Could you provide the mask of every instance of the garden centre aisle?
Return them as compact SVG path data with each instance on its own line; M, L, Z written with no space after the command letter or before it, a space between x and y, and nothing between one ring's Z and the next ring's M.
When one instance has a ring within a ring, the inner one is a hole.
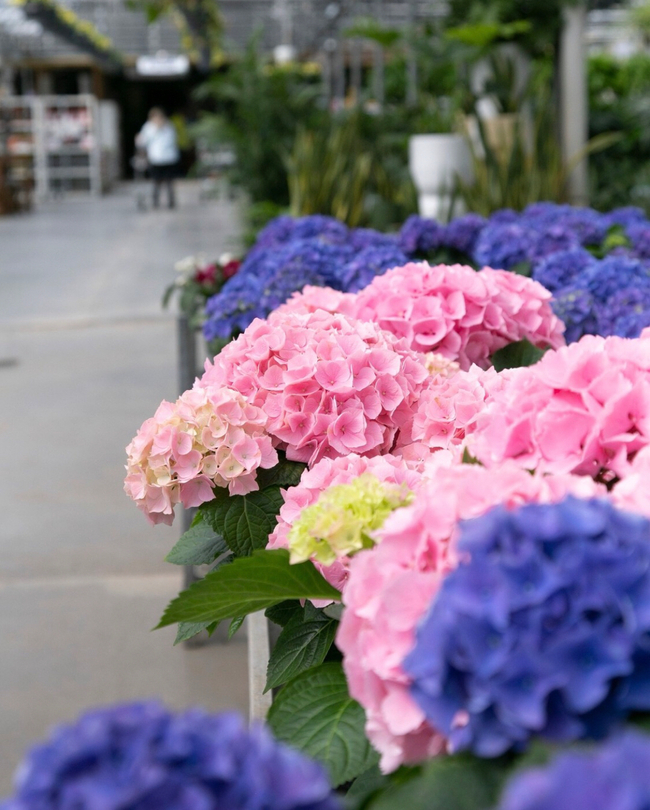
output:
M0 798L9 793L11 773L28 745L42 737L53 723L71 719L93 705L156 696L173 706L201 705L211 709L230 707L247 710L245 639L189 650L172 646L173 629L150 633L166 603L181 587L181 572L162 560L179 533L179 526L153 528L122 492L126 443L163 398L176 398L175 335L173 316L160 310L161 293L174 276L173 262L198 251L213 256L236 246L237 212L232 202L200 200L198 183L179 183L179 210L138 212L129 187L103 199L58 201L29 215L0 219L0 480Z

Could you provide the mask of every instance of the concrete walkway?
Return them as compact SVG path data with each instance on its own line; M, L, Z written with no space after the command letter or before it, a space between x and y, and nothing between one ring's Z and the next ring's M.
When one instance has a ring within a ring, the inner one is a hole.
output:
M174 278L173 262L198 251L214 256L237 245L237 214L231 203L199 200L198 184L181 184L178 211L138 212L130 187L98 200L65 200L50 204L29 215L0 219L0 509L0 798L9 792L12 772L28 745L42 738L52 724L74 718L83 708L113 702L156 696L172 707L196 706L247 709L245 639L189 650L172 646L173 630L150 632L166 603L181 587L181 573L162 559L179 534L178 526L152 528L122 492L124 448L143 420L151 415L162 398L176 398L175 337L173 317L159 308L163 288Z

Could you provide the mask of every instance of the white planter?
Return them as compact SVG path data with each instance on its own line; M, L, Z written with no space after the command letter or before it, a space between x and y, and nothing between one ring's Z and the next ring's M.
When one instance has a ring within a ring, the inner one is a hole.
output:
M460 213L458 203L451 209L456 176L460 176L465 182L470 182L473 176L471 155L465 136L456 134L426 134L411 136L409 143L409 169L418 193L420 216L442 220L451 214L456 216Z

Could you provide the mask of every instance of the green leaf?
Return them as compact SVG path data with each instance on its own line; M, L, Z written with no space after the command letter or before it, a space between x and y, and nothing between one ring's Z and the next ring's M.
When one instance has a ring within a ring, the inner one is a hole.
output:
M251 493L245 496L230 496L230 501L224 520L224 538L230 549L238 556L248 556L255 550L264 549L268 542L268 537L275 527L279 511L284 502L279 487L275 487Z
M303 608L299 600L288 600L270 607L265 611L265 615L268 619L281 627L285 627L292 617L298 612L302 616Z
M380 790L386 787L390 779L380 771L378 765L375 765L363 773L353 781L344 798L344 805L346 810L362 810L366 807L369 800Z
M228 633L228 639L230 640L240 628L245 620L246 616L239 616L232 619L232 620L229 626Z
M265 691L280 686L303 672L323 663L332 644L339 623L329 617L308 602L303 612L294 615L281 632L271 654L267 669L267 680Z
M425 808L429 810L485 810L495 805L503 782L506 776L507 770L502 760L482 760L470 755L439 757L426 764L419 773L402 784L390 786L369 803L370 810L393 810L397 807L412 808Z
M169 604L158 626L162 627L178 622L219 621L226 618L234 618L264 609L289 599L340 599L340 593L328 583L310 562L290 566L288 550L280 549L268 551L255 551L252 556L236 559L231 564L223 566L183 592Z
M467 447L463 451L462 459L462 463L465 464L481 465L481 463L476 457L472 456Z
M299 483L303 472L308 467L304 463L287 460L283 453L279 453L280 458L279 463L270 469L257 469L257 480L260 490L273 486L283 487L283 488L295 486Z
M208 631L210 636L219 623L215 622L203 621L205 622L180 622L178 626L177 634L174 642L174 646L195 636L204 630Z
M210 564L222 554L229 550L222 536L217 535L199 512L193 524L188 531L184 533L166 557L166 561L178 565L193 565Z
M224 489L215 491L215 499L202 506L200 512L216 534L223 536L225 543L238 556L248 556L256 549L262 549L266 547L269 535L275 527L278 513L284 501L279 486L274 486L242 496L232 496Z
M340 663L327 663L301 674L280 691L269 712L267 719L271 729L277 738L320 762L328 769L332 782L335 787L356 778L378 761L378 755L371 747L364 733L365 715L361 706L350 697L346 679Z
M541 359L547 349L541 349L534 346L526 339L517 342L511 343L495 352L491 358L493 364L496 371L501 371L507 369L533 365Z

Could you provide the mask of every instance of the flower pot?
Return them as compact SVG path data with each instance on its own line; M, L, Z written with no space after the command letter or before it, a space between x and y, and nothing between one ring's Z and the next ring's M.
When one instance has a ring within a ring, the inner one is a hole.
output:
M464 136L457 134L424 134L412 136L409 142L409 168L418 193L419 209L421 216L438 219L446 219L459 214L459 202L454 200L454 191L457 174L466 182L472 181L472 166L470 150Z

